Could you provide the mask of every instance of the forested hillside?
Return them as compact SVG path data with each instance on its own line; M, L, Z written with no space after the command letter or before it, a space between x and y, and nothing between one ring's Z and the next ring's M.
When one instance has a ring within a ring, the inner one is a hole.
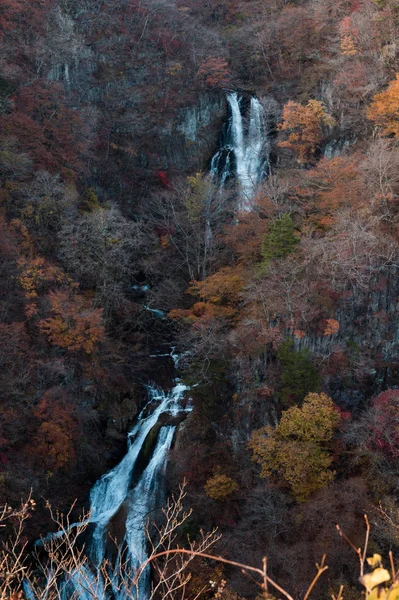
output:
M259 565L266 553L272 574L296 597L302 597L314 574L314 565L326 552L329 571L313 593L321 598L349 585L345 599L356 597L357 555L339 539L335 526L338 521L356 546L362 544L364 511L372 522L370 551L398 553L399 417L399 5L397 0L4 0L0 1L0 503L15 506L31 492L37 503L26 529L27 553L35 539L53 527L41 497L64 512L76 499L75 512L88 505L90 487L124 456L127 434L146 402L148 383L171 387L174 374L170 363L157 357L177 350L179 371L193 410L173 417L179 428L167 457L166 490L174 493L186 479L186 503L194 508L178 543L197 538L201 529L220 528L216 552L236 561ZM243 201L238 155L227 137L234 115L231 93L239 99L247 145L252 142L251 99L256 99L265 160L251 195ZM257 598L258 588L238 571L216 568L205 561L195 563L187 594L238 600ZM221 591L206 586L215 578L228 580Z

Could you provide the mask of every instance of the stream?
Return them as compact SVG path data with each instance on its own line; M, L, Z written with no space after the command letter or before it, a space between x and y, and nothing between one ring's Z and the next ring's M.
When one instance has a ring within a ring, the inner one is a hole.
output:
M89 561L64 576L59 586L61 600L148 600L151 595L151 570L148 566L141 575L137 585L133 584L131 576L148 557L147 548L146 523L150 521L155 509L162 505L165 499L164 478L169 454L179 424L192 408L185 398L188 388L176 377L170 390L164 390L155 384L147 385L147 402L127 437L127 453L118 464L95 483L90 494L89 536L86 545L86 550ZM219 147L211 162L210 171L219 188L223 188L231 177L235 179L238 199L237 210L250 211L257 186L266 173L268 162L268 141L264 130L263 107L259 100L253 96L244 98L237 93L229 93L227 97L228 117L223 130ZM111 573L112 588L105 589L102 572L105 560ZM110 543L115 519L118 523L118 552L115 559L115 546ZM165 313L144 305L145 309L151 311L158 319L167 319ZM172 349L169 355L175 371L178 366L178 356ZM28 600L36 600L32 591L26 583L24 591Z
M148 558L146 527L155 509L162 505L165 499L164 479L168 458L178 425L193 408L184 397L189 388L175 378L171 390L165 391L155 384L147 386L147 401L128 437L128 446L126 454L118 464L95 483L90 494L90 515L88 523L90 533L86 545L86 552L90 560L64 577L59 586L61 600L148 600L151 595L151 571L149 566L142 573L136 586L133 582L133 575L141 564ZM116 557L111 535L112 523L118 516L118 528L123 529L123 537ZM105 564L114 571L109 576L112 589L104 584L102 570ZM27 583L23 589L28 600L36 600ZM179 360L173 349L169 355L175 369ZM60 534L49 535L47 540Z

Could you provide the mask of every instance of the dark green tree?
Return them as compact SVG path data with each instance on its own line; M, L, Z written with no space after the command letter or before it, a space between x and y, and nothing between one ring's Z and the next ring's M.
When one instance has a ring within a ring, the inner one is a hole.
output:
M301 403L305 397L310 392L317 392L320 388L320 376L312 361L312 357L311 352L307 349L295 350L292 339L281 344L276 355L283 366L280 380L281 386L279 393L279 398L284 406L288 406Z
M268 232L263 239L261 249L261 254L263 258L262 266L266 267L272 259L276 259L283 258L294 252L295 248L299 241L294 232L294 226L293 221L289 213L284 213L279 219L275 219L271 224Z
M91 212L100 208L101 208L97 194L95 192L94 188L90 187L86 191L85 195L82 200L80 206L81 210L85 212Z

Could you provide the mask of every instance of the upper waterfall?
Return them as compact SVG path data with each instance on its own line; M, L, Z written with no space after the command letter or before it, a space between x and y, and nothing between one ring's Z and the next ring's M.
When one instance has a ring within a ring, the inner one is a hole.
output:
M252 96L247 110L242 97L235 92L228 94L227 99L231 113L220 148L211 161L211 174L220 181L220 185L224 186L225 182L231 175L235 175L238 183L240 200L238 206L239 210L251 210L252 201L256 188L265 172L268 160L269 145L264 125L264 110L260 101L256 97Z

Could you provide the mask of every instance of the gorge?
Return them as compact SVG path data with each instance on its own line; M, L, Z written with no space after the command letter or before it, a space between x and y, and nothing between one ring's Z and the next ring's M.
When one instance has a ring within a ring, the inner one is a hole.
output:
M0 507L0 600L150 600L256 600L272 592L279 600L285 593L250 578L232 564L192 555L192 548L206 547L210 554L263 571L295 600L309 600L308 587L324 553L328 567L311 590L311 600L353 600L361 595L358 557L337 533L336 522L355 548L363 548L364 514L370 516L369 550L362 553L366 578L374 572L369 552L394 571L377 589L380 599L396 595L399 467L399 125L399 14L396 0L211 0L2 0L0 14ZM159 545L189 553L158 556L137 580L137 565ZM177 497L182 517L167 542L160 541ZM171 576L181 588L172 591L162 578Z
M165 416L180 423L183 415L192 409L186 396L189 388L173 377L173 387L165 392L155 384L147 386L148 400L128 434L128 450L122 461L97 481L90 492L89 538L86 545L90 563L79 570L64 575L60 585L62 589L62 600L123 600L130 598L145 600L151 597L150 567L142 573L138 582L133 585L133 575L148 557L147 523L153 518L153 511L165 501L166 493L163 483L169 451L173 443L178 425L168 425ZM222 188L229 178L237 181L238 211L249 211L257 185L264 175L267 162L268 141L265 137L263 122L263 109L259 101L252 95L249 101L248 117L244 114L243 99L236 93L229 93L227 99L230 110L222 136L223 144L211 161L211 174ZM110 553L111 538L109 528L110 522L118 517L119 512L123 513L124 523L118 524L124 533L119 542L116 558L112 559L115 549ZM112 591L106 590L101 569L105 559L113 563ZM172 348L170 355L172 373L178 368L179 357ZM165 319L166 315L162 311L144 306L158 318ZM31 590L30 600L37 600Z

